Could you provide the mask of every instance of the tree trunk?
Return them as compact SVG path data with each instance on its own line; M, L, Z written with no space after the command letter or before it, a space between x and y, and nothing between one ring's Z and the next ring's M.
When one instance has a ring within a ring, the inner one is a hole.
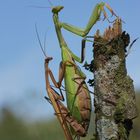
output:
M94 61L93 65L94 81L94 94L95 92L94 101L95 111L96 117L95 121L96 125L96 129L95 140L128 140L130 131L132 128L132 120L137 117L137 111L136 106L135 93L133 84L133 80L127 75L126 64L126 48L129 44L130 40L129 34L122 32L122 27L121 20L117 19L113 25L113 27L110 27L105 31L103 36L99 35L99 31L96 33L94 41Z

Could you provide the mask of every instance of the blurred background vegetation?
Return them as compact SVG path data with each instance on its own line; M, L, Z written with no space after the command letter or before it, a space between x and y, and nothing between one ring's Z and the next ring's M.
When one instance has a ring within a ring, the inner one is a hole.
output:
M0 111L0 140L64 140L64 138L62 130L58 122L55 118L55 117L51 119L46 119L38 120L31 121L26 118L27 119L22 119L24 118L20 117L11 110L10 107L2 107ZM139 140L140 138L140 117L139 117L134 120L133 130L131 132L130 140ZM92 120L88 136L87 138L83 138L82 140L89 140L92 138L93 122ZM140 110L140 92L137 92L136 97L137 95L137 105L139 112ZM45 117L47 118L47 116Z

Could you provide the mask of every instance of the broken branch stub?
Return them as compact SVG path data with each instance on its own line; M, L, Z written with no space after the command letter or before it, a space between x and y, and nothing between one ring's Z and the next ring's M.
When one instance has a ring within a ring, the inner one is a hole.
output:
M104 34L101 36L98 30L94 37L95 37L94 42L94 87L95 95L94 102L96 117L96 139L99 140L127 140L129 136L129 133L132 128L132 120L137 117L136 101L135 97L135 93L133 83L133 81L127 73L125 56L126 52L126 48L128 45L130 41L130 36L126 32L122 32L122 24L121 19L116 19L115 24L114 22L113 27L109 27L109 28L105 30Z

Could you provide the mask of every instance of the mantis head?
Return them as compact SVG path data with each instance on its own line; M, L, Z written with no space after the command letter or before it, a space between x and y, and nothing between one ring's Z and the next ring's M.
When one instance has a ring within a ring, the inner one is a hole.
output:
M49 61L50 61L54 58L50 57L46 57L45 62L45 63L49 63Z
M52 8L52 12L54 13L57 13L61 11L64 7L62 6L56 6Z

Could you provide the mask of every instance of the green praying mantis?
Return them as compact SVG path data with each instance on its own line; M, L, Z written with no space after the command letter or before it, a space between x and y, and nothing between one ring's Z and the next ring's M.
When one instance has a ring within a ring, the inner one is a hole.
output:
M90 93L87 86L85 81L86 77L85 75L80 69L75 62L76 61L80 63L84 62L85 42L87 35L93 26L99 19L102 12L103 10L104 18L108 19L107 15L104 9L105 6L111 11L112 15L116 15L113 11L108 4L101 2L95 6L88 23L85 29L81 29L73 26L66 23L60 23L58 13L65 7L61 6L57 6L52 8L53 17L53 21L54 23L57 36L59 43L61 49L62 61L60 64L59 75L59 80L60 81L56 82L52 73L48 68L48 64L51 59L50 58L45 60L46 78L46 88L50 99L55 111L59 121L64 131L67 140L69 140L72 138L71 134L77 136L77 139L80 139L80 136L86 136L86 135L89 125L91 113L91 100ZM62 27L63 28L79 36L83 37L82 44L81 58L80 58L73 53L68 47L65 41L61 31ZM61 84L64 78L66 94L67 108L63 106L63 104L59 101L62 100L62 93L60 97L49 85L48 76L49 74L56 88L60 89L62 84ZM72 124L72 122L75 122L75 128ZM69 121L71 117L72 119L73 120ZM81 129L77 129L78 126ZM83 130L80 133L79 130Z
M57 6L52 8L53 17L53 21L54 23L57 36L59 43L61 49L62 61L60 65L60 72L58 86L60 89L63 78L64 78L65 87L66 91L66 98L68 110L69 110L71 115L82 125L86 132L87 132L89 126L91 111L91 100L90 93L87 86L85 82L86 77L85 75L79 68L76 64L75 61L81 63L84 61L85 43L83 43L82 48L81 58L80 58L73 53L68 47L66 43L62 34L61 29L63 28L71 32L84 38L85 39L87 35L93 26L99 19L102 11L103 11L104 15L104 19L108 17L104 9L104 5L105 6L111 11L112 15L116 15L113 11L108 4L102 2L98 4L97 4L94 9L87 25L85 29L81 29L73 26L66 23L62 23L59 21L59 17L58 15L60 11L65 7L61 6ZM74 131L73 134L75 134L76 135Z

